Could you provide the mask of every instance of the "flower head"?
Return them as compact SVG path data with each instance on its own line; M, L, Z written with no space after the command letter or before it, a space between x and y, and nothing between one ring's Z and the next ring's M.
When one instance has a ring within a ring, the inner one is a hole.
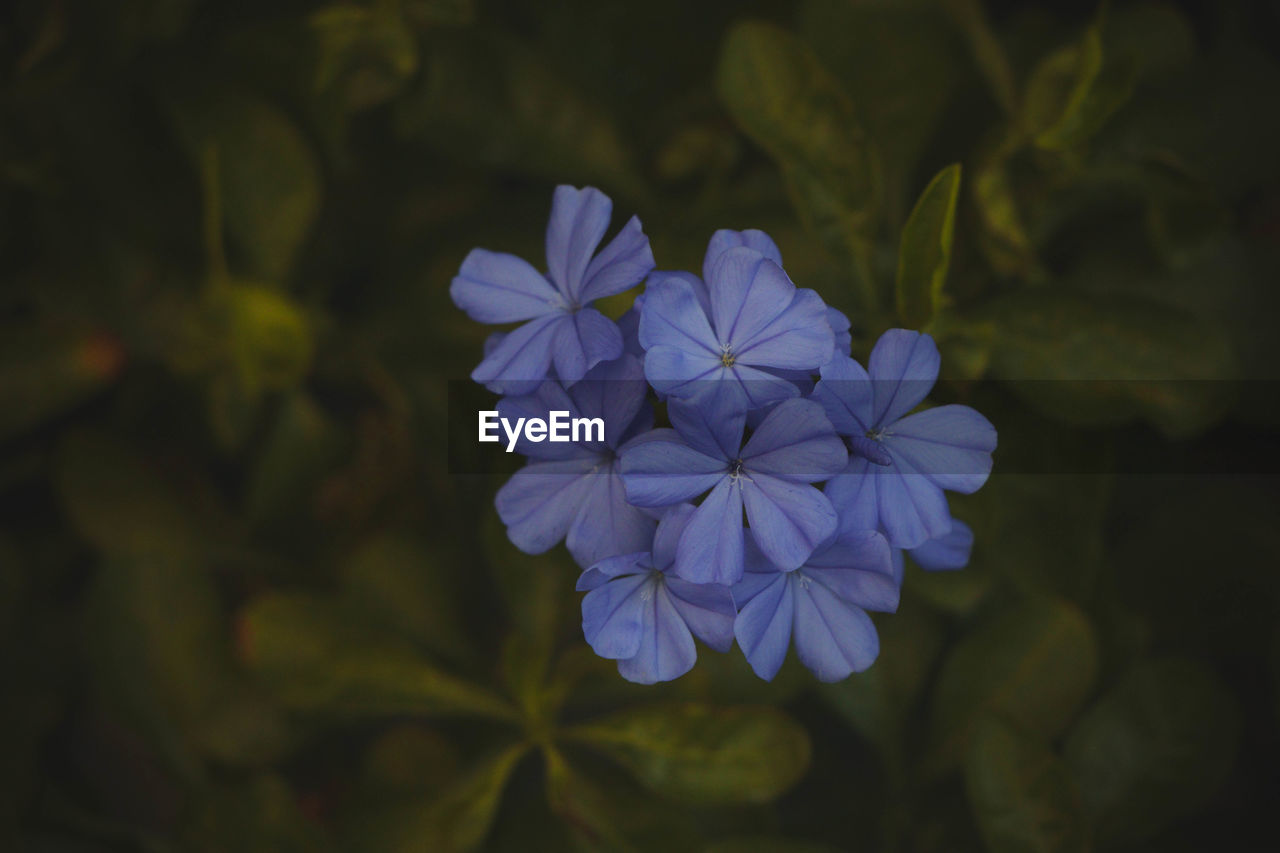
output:
M522 437L515 447L531 459L499 489L494 503L512 542L526 553L543 553L563 539L578 564L585 567L611 555L636 552L648 547L655 526L652 517L627 501L619 470L618 452L625 449L635 436L652 427L653 418L640 365L632 356L594 367L583 380L567 390L554 380L544 381L535 394L501 399L497 408L504 418L537 417L547 419L550 411L568 411L570 417L602 418L605 426L604 441L595 441L588 431L576 442L531 442Z
M826 493L841 514L841 530L882 530L893 547L911 549L950 532L953 525L943 490L971 493L983 485L991 471L997 433L989 421L974 409L961 405L944 405L907 415L926 397L936 380L940 358L931 336L902 329L887 330L874 347L867 371L851 358L836 358L824 366L811 398L821 404L839 434L847 438L851 458L848 467L826 485Z
M591 306L593 300L623 292L639 283L654 268L654 259L638 218L633 217L603 250L595 252L608 227L612 210L611 199L592 187L580 189L562 185L555 192L546 237L547 275L515 255L475 249L467 255L449 289L454 302L472 318L483 323L528 322L493 342L479 366L472 373L472 378L499 393L522 394L533 392L554 366L555 374L566 386L578 381L596 364L618 358L623 352L622 336L616 324Z
M620 674L630 681L647 684L671 680L689 672L696 660L695 636L719 652L727 652L732 644L736 608L728 586L691 583L671 574L677 544L695 509L687 504L670 509L658 525L650 550L608 558L597 563L580 576L576 589L588 592L582 603L583 629L587 641L599 656L617 660Z
M756 549L748 548L746 573L732 591L740 610L734 624L735 637L756 674L766 680L773 680L793 642L800 661L821 681L832 682L868 668L878 656L879 642L876 630L866 611L894 612L898 607L901 579L884 536L874 531L863 531L835 538L819 547L800 567L792 571L781 570Z
M708 493L683 531L676 549L675 574L696 583L734 583L743 573L744 507L752 539L777 566L796 568L837 528L837 516L829 500L810 483L823 481L846 466L847 452L818 404L794 398L777 405L743 445L745 413L673 401L668 410L674 429L658 429L638 439L622 451L622 479L630 502L641 507L667 507Z

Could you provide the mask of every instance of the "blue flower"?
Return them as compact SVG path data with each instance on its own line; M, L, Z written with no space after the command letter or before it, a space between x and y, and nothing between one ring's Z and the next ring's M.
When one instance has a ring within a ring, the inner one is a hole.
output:
M884 536L872 530L844 535L818 548L802 566L792 571L782 571L754 549L748 548L746 572L732 592L740 610L733 627L736 639L757 676L771 681L782 665L789 645L794 642L798 658L820 681L833 682L869 668L879 654L878 632L866 611L894 612L898 607L901 579Z
M611 199L592 187L580 189L562 185L556 188L546 236L547 275L515 255L478 249L470 251L449 289L454 302L474 320L492 324L529 321L492 343L480 365L470 375L497 393L526 394L535 390L554 364L555 375L567 386L581 379L595 364L619 358L623 350L622 336L614 322L590 306L594 300L622 292L638 284L654 268L654 259L638 218L633 217L601 252L594 253L608 227L612 210Z
M651 516L628 502L619 473L618 453L653 424L653 411L647 400L642 370L635 357L625 356L619 360L598 365L568 391L554 380L545 381L533 395L505 398L498 403L499 415L512 421L520 417L546 418L551 410L570 412L569 417L603 418L605 426L604 441L587 441L585 432L579 442L530 442L521 437L516 449L532 459L498 490L494 503L512 542L526 553L544 553L562 539L579 565L587 567L606 557L648 548L655 524Z
M959 519L953 519L951 529L947 534L928 540L921 545L907 552L916 564L927 571L940 571L962 569L968 564L974 539L974 535L970 527Z
M847 438L852 457L846 470L826 485L826 493L841 515L841 530L881 530L893 547L910 549L950 532L953 526L943 489L970 493L983 486L991 470L997 432L987 419L967 405L945 405L908 415L929 393L937 377L940 357L931 336L895 328L886 332L872 349L869 372L851 358L836 358L824 366L811 398L821 404L839 434Z
M584 636L599 656L617 660L619 673L630 681L647 684L674 679L689 671L696 661L695 636L719 652L727 652L732 646L736 609L729 587L715 584L695 584L674 576L670 571L675 559L677 543L696 509L687 504L670 509L659 524L650 550L613 557L598 562L580 576L576 589L588 592L582 603Z
M752 248L740 246L715 254L706 273L705 295L690 274L669 274L649 284L641 308L639 343L645 348L645 375L658 393L682 400L716 396L727 406L744 412L800 395L800 389L773 370L816 371L833 356L835 344L831 327L827 323L827 308L815 291L796 288L777 263Z
M734 583L743 573L744 506L753 541L777 566L795 569L837 528L837 516L828 498L810 484L827 479L846 466L847 452L818 404L794 398L777 405L743 446L745 413L672 401L668 412L675 429L656 429L623 449L621 470L628 500L640 507L664 507L687 501L709 491L679 538L674 573L695 583Z

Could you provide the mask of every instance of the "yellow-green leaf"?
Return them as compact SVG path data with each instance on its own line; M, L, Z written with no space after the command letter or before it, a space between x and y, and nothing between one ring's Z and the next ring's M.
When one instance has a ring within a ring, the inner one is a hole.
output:
M960 164L952 164L941 171L931 180L914 207L903 229L899 253L896 288L899 317L907 327L919 329L927 326L939 313L943 304L943 290L949 268L961 174Z

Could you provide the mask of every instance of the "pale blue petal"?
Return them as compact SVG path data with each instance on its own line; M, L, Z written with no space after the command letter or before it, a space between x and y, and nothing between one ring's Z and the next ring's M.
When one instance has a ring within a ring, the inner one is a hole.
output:
M741 490L752 537L766 557L781 569L790 570L801 566L814 550L836 531L837 515L827 497L815 487L790 482L767 475L753 473Z
M779 266L752 249L736 248L725 252L720 256L707 280L711 298L713 325L720 343L730 345L735 351L738 344L752 340L758 332L777 318L790 306L795 295L795 287Z
M620 454L622 479L630 502L641 507L668 506L697 497L713 487L728 475L725 462L702 454L687 445L673 429L658 429L633 441Z
M622 481L618 473L618 462L614 459L603 469L591 475L591 487L584 497L580 512L567 532L566 545L578 565L587 567L608 556L630 553L650 548L656 524L653 519L628 502Z
M623 659L633 657L640 650L647 605L643 592L654 584L651 572L616 578L588 593L582 601L583 629L585 638L597 655L610 659Z
M820 548L809 560L802 571L824 584L839 597L866 610L893 612L899 607L900 585L895 578L892 553L886 539L878 532L864 531L837 540L825 548Z
M794 594L787 574L778 573L772 583L759 591L740 611L734 623L735 638L755 673L764 680L771 681L783 664L790 641L794 616Z
M926 475L916 472L907 460L895 454L893 467L872 466L876 486L880 528L892 546L900 548L915 548L927 540L944 534L951 529L951 519L944 492Z
M911 558L922 568L930 571L959 569L965 567L968 563L974 539L974 534L970 527L962 521L953 518L951 530L945 535L928 540L920 546L910 551Z
M591 261L586 270L579 298L582 304L620 293L638 284L650 273L655 264L648 238L643 232L639 218L633 216L621 230Z
M873 385L865 369L852 358L838 355L820 369L821 377L814 389L811 399L819 403L839 434L864 436L873 426Z
M955 404L928 409L901 419L886 431L884 443L894 453L909 460L913 468L927 476L942 488L967 493L973 493L986 482L992 468L992 454L997 442L996 432L989 420L972 408Z
M864 458L852 456L847 467L825 484L824 491L838 514L840 535L879 529L878 478L873 472L877 467Z
M529 263L514 255L474 249L465 258L456 277L451 282L450 295L456 305L477 322L492 324L513 322L529 319L566 309L566 302L548 280Z
M869 360L868 371L874 385L874 427L888 426L909 412L927 396L937 378L941 358L935 343L929 335L904 329L890 329L881 336L874 347Z
M828 306L826 310L827 322L833 333L834 341L834 357L850 355L852 345L851 322L844 313L835 308Z
M645 603L649 611L642 620L642 634L637 654L625 660L618 660L618 672L624 678L635 683L648 684L672 680L688 672L696 661L696 648L690 631L678 613L664 585L659 581L654 584L651 598Z
M719 360L721 349L707 316L690 282L678 276L667 276L658 282L650 284L643 295L639 333L640 344L647 350L660 346L670 346L693 353L706 353Z
M591 471L595 461L588 458L560 461L532 462L519 470L499 489L495 497L495 506L513 544L527 553L537 554L547 551L562 539L577 516L591 487Z
M713 234L708 244L703 263L703 277L709 280L715 263L724 252L734 248L744 247L755 250L780 267L783 266L781 254L775 242L764 232L757 229L748 229L741 231L722 229Z
M720 384L726 374L726 369L718 356L702 350L696 351L668 345L658 345L646 350L644 365L646 378L660 397L671 396L679 398L690 398Z
M797 588L795 594L794 641L798 658L822 682L840 681L853 672L865 671L875 661L879 651L879 641L874 625L868 615L858 607L841 600L822 584L803 577L803 572L798 572L789 585Z
M646 551L615 555L602 559L581 574L575 588L579 592L595 589L614 578L648 572L651 568L650 554Z
M741 456L750 472L767 474L794 482L813 482L827 479L847 467L848 455L844 444L835 433L821 406L809 400L794 399L782 402L770 412L743 448Z
M752 366L796 370L817 370L832 358L834 351L834 336L826 321L826 307L819 295L813 290L804 289L795 291L793 300L786 309L762 325L748 337L734 338L733 353L739 362Z
M554 192L551 213L546 234L546 253L550 278L567 301L575 306L581 304L581 294L584 274L600 241L608 228L612 210L612 200L591 186L580 189L561 184Z
M573 321L569 314L556 313L534 319L505 335L494 348L471 373L471 378L498 393L518 395L533 392L548 376L553 350L563 333L573 334Z
M675 562L679 540L696 509L693 504L685 503L671 507L659 521L653 538L652 553L652 565L663 572L669 569Z
M741 578L743 571L743 545L744 531L742 521L743 506L741 490L735 481L725 476L698 507L686 527L677 547L677 557L671 571L677 576L694 583L732 584Z
M572 418L575 407L569 396L559 382L548 380L541 383L535 393L505 397L498 402L496 408L500 418L506 419L514 430L521 419L538 418L548 422L551 411L569 411ZM601 448L584 447L570 442L530 441L525 437L524 429L521 425L514 451L531 458L540 459L570 459L600 452ZM499 425L498 432L504 451L509 439L503 427Z
M694 584L672 576L666 582L672 603L691 632L710 647L720 652L728 652L734 640L733 626L737 611L732 593L729 587L716 584Z
M598 364L567 392L573 403L573 416L602 419L604 423L605 445L616 448L631 429L633 423L649 405L647 401L648 388L640 361L633 356L625 354L620 358Z
M738 457L745 425L745 413L736 411L723 403L719 398L712 397L697 404L674 400L668 405L668 415L674 428L691 447L707 456L728 461Z
M572 315L573 324L561 327L553 342L552 354L558 378L567 386L575 383L597 364L619 358L623 347L621 333L614 322L593 308L582 308Z

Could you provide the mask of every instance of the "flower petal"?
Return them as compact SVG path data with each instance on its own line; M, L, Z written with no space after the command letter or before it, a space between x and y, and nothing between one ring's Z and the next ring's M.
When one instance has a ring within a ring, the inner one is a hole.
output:
M580 511L567 533L566 546L577 563L585 568L606 557L645 550L650 547L656 525L655 521L627 500L624 486L618 473L618 461L612 460L605 468L590 475L591 483L588 493L584 497Z
M531 394L507 396L498 401L497 406L499 417L508 421L514 429L521 419L537 418L548 421L551 411L569 411L572 418L576 413L576 407L560 383L553 380L546 380ZM603 452L604 446L598 443L584 444L546 441L533 442L528 439L521 427L515 446L515 451L527 457L543 460L576 458ZM500 440L505 446L509 439L500 425L499 430Z
M639 333L640 344L647 350L656 346L671 346L693 353L705 352L719 360L721 350L704 309L691 282L680 276L668 275L658 282L651 282L643 295Z
M752 473L742 492L752 537L766 557L781 569L790 570L800 567L814 550L837 530L837 515L827 497L813 486L794 483L768 475Z
M844 313L835 308L828 306L826 310L827 322L833 333L834 341L834 356L850 356L852 341L851 330L851 321Z
M573 323L562 326L553 342L552 353L558 377L566 386L581 380L585 374L599 363L616 359L622 355L623 345L621 332L615 323L593 308L581 308L572 315Z
M531 393L547 378L553 351L563 331L572 331L572 319L565 313L555 313L533 319L504 336L471 373L471 378L497 393L517 395Z
M720 397L709 397L704 403L696 404L672 399L668 407L668 414L673 426L690 446L707 456L727 461L738 458L745 424L745 413L736 411L726 405L719 405L722 401Z
M492 324L520 321L563 310L566 302L544 275L523 259L511 254L475 249L468 254L450 285L450 294L455 304L475 321Z
M741 457L750 471L767 474L790 481L806 483L828 479L846 467L848 456L844 443L835 433L821 406L809 400L793 399L781 403L769 413L742 449Z
M798 588L795 592L794 638L797 655L801 661L822 682L840 681L853 672L863 671L873 664L879 652L878 635L870 618L863 610L838 598L824 584L810 580L798 571L790 585Z
M781 254L776 244L765 232L755 229L736 231L728 229L716 230L711 238L704 256L703 269L703 278L710 280L712 270L720 256L730 249L744 247L755 250L780 267L783 267Z
M881 336L874 347L869 360L869 373L874 385L874 410L872 427L882 427L892 424L924 400L936 380L940 364L940 357L935 343L929 335L903 329L890 329Z
M650 569L650 554L646 551L615 555L602 559L583 572L579 577L575 590L580 591L589 591L600 586L614 578L646 572Z
M580 189L561 184L554 192L551 213L546 234L546 256L551 280L569 303L576 305L580 304L584 274L600 241L608 228L612 210L612 200L591 186Z
M819 295L813 290L803 289L796 291L793 299L787 308L760 327L748 337L735 338L733 352L739 362L754 366L796 370L817 370L832 358L834 351L834 336L827 322L826 307Z
M688 446L673 429L658 429L630 443L620 454L622 479L630 502L641 507L669 506L697 497L712 488L726 476L726 466L723 460L709 457Z
M588 418L601 418L604 423L605 444L612 448L618 447L637 419L648 406L647 399L648 389L640 361L634 356L624 353L620 358L598 364L585 375L582 380L574 384L568 394L574 405L573 415Z
M716 651L728 652L734 642L733 625L737 612L733 596L729 587L716 584L694 584L672 576L666 582L671 601L685 623L694 635Z
M909 551L912 559L923 569L932 571L961 569L968 564L974 539L974 534L970 527L963 522L953 518L951 530L942 536L928 540L920 546Z
M644 367L646 378L660 397L672 396L683 399L691 398L711 387L718 387L725 375L726 370L719 357L705 351L695 351L667 345L656 345L645 352Z
M655 263L648 238L643 232L639 218L633 216L620 231L591 261L586 270L579 298L582 304L623 292L638 284L653 270Z
M513 544L526 553L536 554L546 552L564 537L580 511L592 487L591 472L596 460L590 458L558 461L532 462L516 472L498 491L495 497L495 506Z
M973 493L987 481L992 468L992 453L998 441L995 428L985 417L970 407L951 404L925 410L904 418L892 426L885 434L884 443L892 452L910 460L912 467L927 476L942 488L967 493Z
M735 638L755 673L764 680L771 681L782 666L790 642L794 617L794 595L788 574L778 573L769 585L762 589L740 610L734 625Z
M864 609L885 612L896 612L900 597L900 587L895 577L892 552L885 538L879 532L863 531L835 540L830 546L820 549L812 556L803 569L807 575L824 584L837 596Z
M720 343L736 348L738 344L751 340L759 331L779 317L791 304L795 295L795 286L778 265L754 250L743 247L731 249L720 255L707 279L711 300L713 325Z
M684 530L677 547L677 556L671 571L677 576L694 583L732 584L741 578L743 571L743 554L742 491L734 480L724 477L697 508Z
M647 603L649 611L642 620L642 635L637 653L628 659L619 661L618 670L622 677L635 683L648 684L672 680L688 672L696 661L696 649L690 631L675 608L663 583L657 580L652 591L652 597Z
M944 534L951 529L951 518L943 490L927 476L916 471L905 457L894 454L894 464L888 467L874 466L871 475L875 480L880 528L894 548L915 548L927 540Z
M863 436L873 427L873 384L865 369L855 359L838 355L821 368L821 377L814 389L811 398L822 406L838 434Z
M854 456L850 458L848 466L825 484L824 492L831 501L839 518L839 531L841 536L862 531L879 530L878 478L872 471L880 466L874 466L866 458Z
M696 509L693 504L685 503L671 507L662 517L654 534L652 548L652 565L663 572L669 569L675 562L679 539Z
M616 578L588 593L582 601L583 629L585 638L597 655L610 659L623 659L633 657L640 650L646 609L645 589L652 587L654 580L651 572Z

